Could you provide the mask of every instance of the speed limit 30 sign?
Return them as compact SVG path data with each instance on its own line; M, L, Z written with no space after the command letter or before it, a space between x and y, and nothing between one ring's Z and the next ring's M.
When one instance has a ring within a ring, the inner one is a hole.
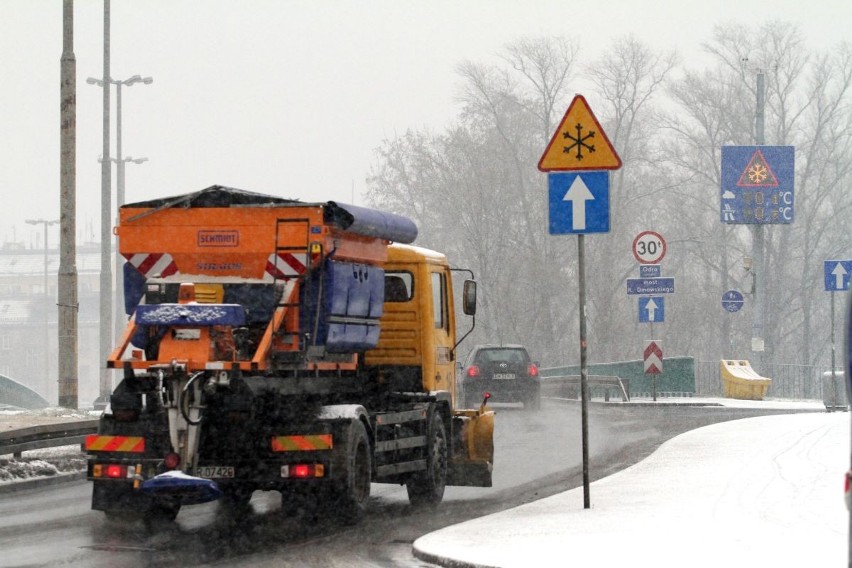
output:
M662 260L666 252L666 243L663 237L658 233L654 231L643 231L636 236L633 242L632 248L634 256L639 263L644 264L657 264Z

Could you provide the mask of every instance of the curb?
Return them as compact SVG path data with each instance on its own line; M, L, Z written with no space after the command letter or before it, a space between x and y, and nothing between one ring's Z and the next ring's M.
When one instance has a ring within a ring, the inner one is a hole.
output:
M79 471L81 472L63 473L54 476L33 478L0 483L0 494L5 494L50 486L72 481L85 480L87 476L86 471Z

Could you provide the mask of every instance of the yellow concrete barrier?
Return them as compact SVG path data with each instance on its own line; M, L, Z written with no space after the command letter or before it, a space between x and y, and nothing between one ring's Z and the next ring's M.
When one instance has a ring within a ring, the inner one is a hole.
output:
M730 398L752 400L762 400L772 380L771 378L762 377L753 369L748 361L738 360L721 360L720 366L724 392L725 397Z

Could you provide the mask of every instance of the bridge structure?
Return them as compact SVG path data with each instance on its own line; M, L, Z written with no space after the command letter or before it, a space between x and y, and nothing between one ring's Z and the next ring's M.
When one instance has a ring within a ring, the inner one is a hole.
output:
M0 375L0 407L5 405L27 409L35 409L44 408L50 406L49 402L39 394L28 387L4 375Z

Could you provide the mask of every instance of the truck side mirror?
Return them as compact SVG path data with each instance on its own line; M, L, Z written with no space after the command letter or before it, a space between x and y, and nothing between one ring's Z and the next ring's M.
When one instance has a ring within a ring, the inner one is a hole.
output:
M476 311L476 282L472 280L465 280L463 287L463 312L467 315L475 315Z

